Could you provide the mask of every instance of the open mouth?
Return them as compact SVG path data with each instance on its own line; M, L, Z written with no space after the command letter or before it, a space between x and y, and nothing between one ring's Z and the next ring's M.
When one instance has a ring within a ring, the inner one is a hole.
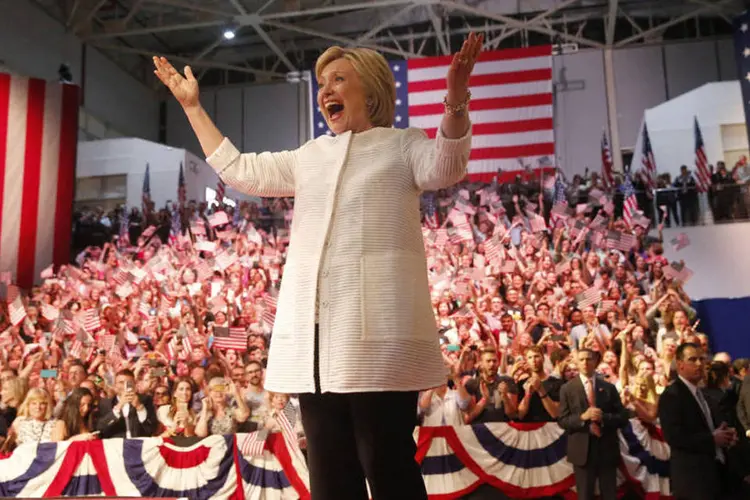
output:
M326 109L329 117L331 121L335 121L339 119L342 115L344 108L343 104L334 102L326 104Z

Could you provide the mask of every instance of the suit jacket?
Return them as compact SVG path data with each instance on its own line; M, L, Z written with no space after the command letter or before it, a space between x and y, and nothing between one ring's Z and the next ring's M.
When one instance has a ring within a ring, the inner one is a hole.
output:
M748 430L750 430L750 375L746 375L743 380L739 390L739 396L736 408L737 417L744 430L740 433L744 434Z
M243 193L268 197L296 197L288 255L283 275L265 385L268 390L287 393L314 392L315 323L319 322L319 371L321 392L412 391L444 384L446 371L440 351L436 326L429 293L425 252L420 219L420 196L423 190L434 190L453 185L465 176L471 147L471 132L461 139L428 138L422 130L377 127L355 135L349 132L334 137L322 136L291 152L242 154L226 139L207 160L226 184Z
M112 408L117 405L117 397L101 400L99 404L99 418L96 425L97 429L101 434L101 438L125 438L127 429L130 429L132 438L145 437L149 437L153 436L157 429L158 421L151 396L146 395L138 395L139 399L146 409L147 415L145 422L140 422L136 411L131 405L127 418L127 425L126 418L121 414L119 418L113 413Z
M687 499L708 500L715 498L719 492L719 479L716 464L716 450L712 432L697 401L685 383L678 378L664 390L659 401L659 417L664 436L671 449L670 474L672 492L675 497ZM714 426L718 425L716 419L712 418Z
M567 457L569 462L577 466L584 466L588 464L589 447L590 443L598 447L596 459L608 465L616 466L620 458L619 444L617 431L626 425L630 414L623 406L615 386L607 382L597 378L594 385L596 407L602 410L601 437L597 438L590 431L590 421L583 421L580 417L589 407L585 389L580 377L576 376L565 384L560 390L560 411L558 423L568 433L567 450Z

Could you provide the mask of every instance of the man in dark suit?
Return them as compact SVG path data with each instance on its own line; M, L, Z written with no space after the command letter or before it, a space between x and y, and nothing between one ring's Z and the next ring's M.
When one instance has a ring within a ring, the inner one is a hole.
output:
M579 367L579 375L566 383L560 391L559 424L568 433L567 450L567 459L574 467L578 500L593 500L595 493L595 485L598 478L601 497L604 500L616 500L616 470L620 457L619 444L617 430L626 425L629 416L627 411L623 406L616 388L611 384L596 377L595 370L599 363L599 353L588 349L580 349L576 355Z
M157 428L157 418L151 397L137 394L135 390L135 378L132 371L124 369L118 372L115 377L115 389L117 394L114 398L102 400L99 405L100 417L97 423L97 429L101 434L101 438L136 438L153 436Z
M711 500L721 498L722 483L725 479L726 448L730 447L737 439L736 432L724 422L717 423L699 386L704 376L705 357L699 346L693 343L684 343L676 350L676 360L678 377L661 395L659 403L659 418L665 438L671 449L670 471L671 489L675 500Z

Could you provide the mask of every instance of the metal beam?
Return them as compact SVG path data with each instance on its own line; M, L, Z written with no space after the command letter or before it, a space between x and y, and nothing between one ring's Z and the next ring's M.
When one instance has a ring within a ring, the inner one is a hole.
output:
M497 48L502 40L514 35L527 28L540 22L555 13L581 0L567 0L541 13L529 20L523 22L523 26L507 30L491 40L490 40L485 43L485 47L493 46Z
M72 31L75 33L79 32L83 27L91 22L98 11L106 4L108 0L99 0L85 15L83 19L76 23Z
M732 24L732 20L721 7L715 4L709 2L705 0L688 0L690 3L703 6L715 11L716 15L724 19L727 23Z
M227 21L219 20L187 23L183 23L172 25L157 26L128 30L99 33L86 37L86 41L133 36L147 35L155 33L159 33L213 27L225 25Z
M614 42L617 17L618 5L618 0L609 0L609 11L607 19L606 28L606 42L607 46L611 46Z
M404 54L400 51L389 47L367 43L363 44L357 44L355 40L345 37L310 29L295 25L274 21L264 20L263 24L277 28L300 33L315 37L331 40L346 45L357 45L369 48L383 52L401 56ZM406 52L407 57L418 57L417 54Z
M223 35L220 35L216 40L206 47L193 57L193 61L200 61L218 47L223 43L224 39Z
M230 17L235 14L232 12L203 6L198 2L191 2L184 0L148 0L149 2L158 4L183 8L189 10L213 15L221 17Z
M443 55L449 55L450 51L443 32L442 25L442 20L438 16L433 6L426 6L427 12L433 27L435 31L436 37Z
M81 0L75 0L72 6L69 10L67 20L65 24L66 27L69 27L72 23L75 18L79 5Z
M616 47L620 47L628 44L648 37L661 32L665 29L700 15L710 10L713 10L714 6L719 6L727 4L735 0L719 0L717 3L711 6L704 6L664 23L620 41L613 45Z
M372 9L409 4L414 2L414 0L376 0L376 1L328 6L289 12L282 12L264 15L261 16L264 21L269 20L274 20L285 19L303 16L337 13L365 9Z
M229 0L230 2L239 13L243 15L248 14L248 12L245 8L239 1L240 0Z
M400 57L404 58L413 57L413 53L421 56L414 42L431 40L435 35L431 25L426 31L417 33L411 32L395 35L388 29L384 35L374 37L368 41L372 44L386 44L394 46L397 50ZM455 35L466 35L471 32L475 32L506 29L507 25L494 23L457 28L451 32ZM261 55L256 51L258 46L251 45L261 43L254 34L252 37L238 37L233 41L232 48L243 48L243 45L253 47L253 49L244 48L243 51L253 50L253 57ZM328 44L322 37L302 43L297 39L294 46L302 50L315 50L327 48ZM236 50L230 54L222 49L215 55L220 59L233 56ZM555 19L551 19L550 24L555 24L563 21ZM238 56L245 60L246 55ZM290 37L289 43L295 43Z
M551 37L558 37L565 40L587 46L598 48L603 48L604 44L588 39L571 35L548 28L540 26L525 26L525 22L511 17L485 11L471 6L458 3L452 0L440 0L440 4L449 9L460 11L480 17L491 19L508 25L517 28L525 28L529 30L549 35Z
M260 15L260 14L273 4L276 0L267 0L255 13Z
M128 13L122 21L122 26L126 26L140 10L146 0L135 0Z
M271 50L275 53L279 60L283 62L289 71L297 71L297 69L293 63L289 59L281 49L271 38L259 23L260 22L256 22L251 25L256 31L261 38Z
M191 58L175 55L167 54L163 54L168 60L176 62L181 62L199 67L228 70L257 75L271 77L286 78L286 74L268 71L260 70L252 68L210 61L197 61ZM148 50L122 46L118 45L110 45L94 43L93 45L100 49L147 56L162 55Z
M635 22L635 20L631 17L623 9L619 9L621 16L627 20L635 30L639 33L643 33L643 28Z
M392 15L383 20L383 21L356 39L357 44L367 41L382 30L390 26L402 16L414 9L418 4L410 4L400 9Z

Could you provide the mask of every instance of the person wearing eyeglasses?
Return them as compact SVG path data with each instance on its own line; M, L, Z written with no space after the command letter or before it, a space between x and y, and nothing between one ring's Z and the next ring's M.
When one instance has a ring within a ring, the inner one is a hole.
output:
M153 400L154 407L158 410L159 407L170 404L169 390L167 386L163 385L159 385L154 389Z
M252 361L245 366L245 378L246 384L244 392L244 398L247 405L251 412L250 421L260 425L264 422L268 410L267 405L267 395L263 385L263 368L261 363Z

